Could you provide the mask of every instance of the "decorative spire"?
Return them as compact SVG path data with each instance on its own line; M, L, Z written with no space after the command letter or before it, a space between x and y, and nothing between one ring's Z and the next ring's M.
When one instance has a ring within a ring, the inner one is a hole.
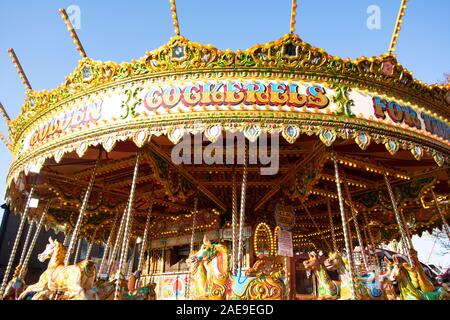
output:
M5 119L6 123L8 123L12 120L11 119L5 109L1 102L0 103L0 113L3 117Z
M77 50L82 58L86 58L88 56L87 55L81 42L69 18L65 9L59 9L61 16L64 21L72 39L73 39L76 46L77 46Z
M11 145L10 144L4 135L0 132L0 141L1 139L9 150Z
M9 50L8 48L8 52L12 60L12 61L16 68L18 73L22 80L22 82L26 87L27 89L31 91L33 89L32 88L28 79L24 71L16 54L14 50L15 49L10 48Z
M403 18L406 12L407 4L408 0L402 0L400 9L398 15L395 27L390 44L388 53L391 55L394 53L395 49L398 39L401 28L403 22Z
M297 0L292 0L292 7L291 18L290 29L290 33L293 34L295 33L296 20L297 14Z
M180 32L178 19L176 5L175 0L170 0L173 23L175 34L178 36L180 36Z

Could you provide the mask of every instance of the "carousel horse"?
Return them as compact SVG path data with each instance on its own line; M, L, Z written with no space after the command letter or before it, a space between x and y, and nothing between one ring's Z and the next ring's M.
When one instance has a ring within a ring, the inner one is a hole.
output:
M12 279L7 285L4 292L3 296L3 300L18 300L19 296L23 293L27 286L25 282L22 277L20 277L21 266L19 265L16 269Z
M278 271L267 276L254 277L241 275L234 276L229 274L228 249L224 246L220 244L212 244L205 236L202 246L198 252L193 252L187 260L191 273L191 288L190 290L192 299L229 300L279 300L283 299L284 285L282 277L282 273Z
M339 285L331 279L326 268L321 260L313 253L309 253L309 259L303 262L305 269L314 273L317 279L318 285L318 298L321 300L335 300L339 298Z
M397 282L400 290L402 300L447 300L449 295L441 288L435 289L430 280L428 279L421 278L422 276L426 276L421 265L418 269L422 269L423 275L419 270L404 263L398 260L397 256L394 256L392 262L385 258L389 272L389 280Z
M356 299L361 300L385 300L385 296L380 282L375 272L370 272L360 277L354 277ZM349 270L347 259L343 257L339 253L335 252L330 254L328 259L325 260L324 264L327 269L331 271L338 271L340 278L340 300L350 300L351 298L350 284L351 276Z
M96 268L94 263L90 261L84 261L77 264L65 267L64 260L66 253L66 248L62 244L55 240L49 239L49 244L47 244L45 251L38 256L39 261L43 262L50 258L47 270L41 276L38 283L30 286L20 295L19 300L26 299L30 294L34 294L32 299L35 300L51 296L55 293L59 296L62 292L61 300L87 300L92 299L87 293L93 286L96 276Z

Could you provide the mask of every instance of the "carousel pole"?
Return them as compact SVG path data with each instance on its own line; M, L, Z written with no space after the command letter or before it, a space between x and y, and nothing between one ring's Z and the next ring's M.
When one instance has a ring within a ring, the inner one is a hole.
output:
M135 245L133 246L132 253L130 259L130 260L127 273L127 277L130 277L132 275L134 266L134 262L136 254L137 247L138 243L136 238Z
M236 172L233 173L233 177L232 204L232 258L231 256L232 264L232 274L235 275L237 274L237 236L238 218L238 214L237 193Z
M241 194L240 218L239 229L238 252L238 268L240 274L242 267L243 244L243 235L245 220L246 193L247 185L248 164L247 159L247 146L245 142L244 147L244 163Z
M407 241L408 248L413 248L412 237L412 236L410 232L409 228L407 224L403 213L401 209L399 211L402 223L404 227L406 233L407 239L408 243Z
M90 258L93 247L96 237L98 230L98 228L96 228L93 235L90 243L89 243L86 255L85 260L89 260Z
M75 255L74 254L73 264L75 265L78 261L81 248L82 242L82 238L79 238L78 241L76 248Z
M394 32L393 32L388 52L389 55L393 55L393 54L395 50L402 24L404 15L405 15L408 0L402 0L395 26Z
M292 0L291 20L290 25L290 33L293 34L295 33L296 20L297 12L297 0Z
M101 152L100 152L95 164L94 168L93 168L89 184L86 191L77 221L68 247L64 263L66 267L69 265L69 261L80 231L80 230L91 193L94 185L97 168L101 158Z
M336 241L336 237L335 233L333 220L331 207L331 203L329 199L327 199L327 207L329 218L331 231L333 248L334 252L338 252L337 242Z
M354 279L354 275L353 258L351 255L351 251L348 231L347 228L346 217L344 205L344 199L341 187L341 182L340 178L338 162L335 153L333 153L332 157L333 163L334 161L335 177L336 183L339 201L342 223L344 237L345 247L348 254L348 261L350 269L349 271L350 275L349 280L350 278L350 283L351 299L354 300L356 299L356 295Z
M0 288L0 299L3 299L3 296L8 280L16 254L23 230L26 223L30 207L30 203L36 187L32 186L30 192L28 196L27 202L24 210L16 237L10 256L1 287Z
M374 256L377 267L381 270L381 266L378 258L377 251L377 246L375 246L375 243L371 228L370 227L369 225L366 211L363 211L363 213L364 223L365 223L368 236L369 239L371 244L374 251Z
M358 241L361 251L362 258L365 270L367 271L369 266L367 258L365 252L364 244L360 230L359 225L357 218L356 211L354 207L350 191L349 190L348 184L344 181L344 185L345 191L346 191L350 209L354 223Z
M392 204L396 219L399 227L402 240L404 248L410 264L412 266L413 261L411 255L410 250L408 250L408 246L409 242L407 237L408 237L405 230L405 226L403 225L402 221L396 202L393 190L392 189L388 176L388 174L384 170L383 174L385 182ZM413 247L409 248L413 250Z
M435 193L433 189L431 189L431 192L438 212L442 220L444 228L446 229L446 233L449 240L450 240L450 231L449 226L442 211L441 207L440 207Z
M193 219L192 230L190 244L190 252L191 254L195 251L194 250L195 230L197 226L197 220L196 222L197 217L198 207L198 199L197 196L194 200L194 204Z
M136 157L136 164L134 169L133 178L127 210L125 218L123 241L120 259L119 262L118 277L115 290L114 300L119 300L120 296L122 275L125 271L124 269L126 260L127 252L127 245L126 245L129 240L130 233L131 229L132 215L133 206L135 194L137 181L138 177L141 154L139 152Z
M99 268L98 279L100 276L105 266L105 261L106 263L108 256L108 252L109 254L110 250L112 239L114 235L115 227L117 223L118 217L118 211L115 216L115 218L111 228L110 234L106 243L104 251L101 262Z
M332 248L329 243L324 237L322 232L320 228L317 224L314 218L304 203L302 201L302 206L305 211L315 227L320 236L322 240L330 251L332 250Z
M31 236L35 223L33 219L32 221L29 225L29 226L25 242L22 249L22 253L19 261L18 268L21 268L22 265L26 254L27 252L28 245L31 239Z
M24 259L19 276L19 277L23 277L26 274L28 266L29 261L31 257L31 255L34 249L39 236L46 216L49 209L50 207L51 201L50 199L47 203L46 207L45 207L40 219L35 232L29 248Z
M63 241L63 245L67 247L70 241L70 236L68 232L65 234L65 237Z
M190 254L193 254L194 252L195 228L196 230L196 220L198 205L198 198L196 197L194 201L193 219L192 230L190 245ZM190 298L190 288L192 281L192 276L190 272L187 279L188 281L187 290L185 290L185 297L188 301Z
M177 14L177 10L175 0L170 0L172 16L174 29L176 36L180 36L180 31L178 18Z
M114 246L111 252L110 260L109 260L107 272L109 278L111 272L112 266L116 260L119 251L120 245L120 243L122 240L123 231L125 223L127 209L128 207L128 203L127 205L122 216L120 224L118 229Z
M150 222L152 214L153 208L153 203L151 203L150 206L147 216L144 233L143 236L142 245L141 247L137 270L142 272L142 267L145 253L147 248L148 236L150 226Z

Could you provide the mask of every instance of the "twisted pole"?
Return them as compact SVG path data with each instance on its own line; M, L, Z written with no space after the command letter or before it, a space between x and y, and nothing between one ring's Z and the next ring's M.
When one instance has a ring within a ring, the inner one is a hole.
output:
M26 238L22 249L22 253L19 262L19 268L23 263L24 259L27 252L28 245L31 239L31 237L35 223L33 219L29 225L29 226Z
M75 255L74 254L73 264L75 265L78 261L81 248L82 242L82 238L79 238L78 241L76 248Z
M331 207L331 203L329 199L327 199L327 209L329 217L331 231L333 248L334 252L338 252L337 242L336 239L336 235L335 233L333 219Z
M242 268L243 244L243 233L245 221L245 212L246 200L247 178L248 172L247 151L247 147L245 143L244 148L244 164L242 182L241 196L240 217L239 229L238 252L238 269L241 270Z
M98 230L98 226L95 230L90 243L89 244L87 251L85 260L89 260L92 252L93 247L96 237Z
M149 232L150 224L153 208L153 203L151 203L149 209L145 226L145 228L143 236L142 245L139 258L138 267L138 271L142 271L142 267L145 253L147 248L148 236Z
M118 278L116 284L114 300L120 300L121 284L122 276L125 270L124 271L126 261L127 251L128 247L126 242L128 242L131 229L132 215L133 206L136 188L137 181L138 177L141 154L138 152L136 159L136 164L134 170L132 183L130 195L125 219L123 243L119 264L118 274Z
M70 257L74 249L75 244L77 240L83 220L87 207L92 190L94 185L96 173L97 168L101 158L101 152L98 157L92 172L89 184L86 191L80 211L73 233L69 244L64 263L67 267L69 264Z
M238 218L237 189L236 176L236 172L234 172L233 175L233 179L232 202L232 258L232 274L235 275L237 274L238 263L237 258L237 236Z
M50 208L51 200L49 200L42 214L38 224L33 238L22 265L20 273L20 277L23 277L26 273L28 266L29 261L31 257L31 255L34 249L39 236L42 229L43 225L44 222L49 209Z
M350 209L354 223L357 235L358 242L361 249L361 253L364 266L364 267L367 272L369 266L367 258L365 252L364 244L360 230L359 225L356 214L356 211L354 207L350 191L349 190L348 184L344 182L344 186L345 190L346 191Z
M346 250L348 254L349 271L350 275L349 277L350 283L351 299L354 300L356 299L356 293L354 279L354 273L353 258L351 255L351 250L350 246L349 235L347 227L345 210L344 205L344 200L341 187L341 181L339 172L339 168L335 152L333 153L332 158L334 164L335 174L335 179L337 188L339 203L340 211L341 215L344 239Z
M410 265L412 266L413 261L410 252L407 247L409 243L407 239L407 235L404 228L397 206L394 194L387 174L384 170L383 174L385 182L392 204L396 219L398 225L400 230L401 237L403 241L406 250L406 254L408 258Z
M126 213L128 209L128 203L127 205L122 216L118 231L117 232L115 243L112 251L111 252L110 260L109 260L107 272L109 278L111 272L112 266L115 261L116 260L122 238L124 226L125 225Z
M3 296L14 261L18 247L24 227L26 223L29 212L31 199L32 199L35 190L35 186L32 186L28 197L19 227L16 237L5 272L2 284L0 288L0 298L3 299Z
M112 239L114 235L115 227L117 223L118 218L118 214L119 212L117 210L114 221L112 225L110 233L107 241L99 268L98 277L96 278L100 278L100 276L102 273L105 266L105 262L107 261L108 254L110 250L111 242L112 244Z

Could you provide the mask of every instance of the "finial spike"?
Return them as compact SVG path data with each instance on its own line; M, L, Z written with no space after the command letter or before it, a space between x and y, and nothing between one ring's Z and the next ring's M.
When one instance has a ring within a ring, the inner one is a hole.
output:
M0 113L6 121L6 123L10 122L11 120L11 119L8 114L6 110L0 101Z
M297 14L297 10L298 6L297 5L297 0L292 0L292 5L291 18L290 29L290 33L293 34L295 33L296 20Z
M12 60L12 61L16 68L18 73L22 80L22 82L26 87L27 89L31 91L33 89L32 88L28 79L24 71L16 54L14 50L15 49L10 48L9 50L8 48L8 52Z
M59 9L59 12L66 25L68 32L69 30L70 35L77 47L77 50L82 58L86 58L88 56L87 55L83 46L73 26L65 9Z
M177 14L177 10L175 0L170 0L172 16L173 23L175 34L178 36L180 36L180 31L178 18Z
M407 5L408 0L402 0L397 19L395 27L390 44L388 53L393 56L398 39L401 28L403 21L403 17L405 16Z
M11 150L11 146L10 144L3 134L0 131L0 140L2 140L7 148L10 150Z

